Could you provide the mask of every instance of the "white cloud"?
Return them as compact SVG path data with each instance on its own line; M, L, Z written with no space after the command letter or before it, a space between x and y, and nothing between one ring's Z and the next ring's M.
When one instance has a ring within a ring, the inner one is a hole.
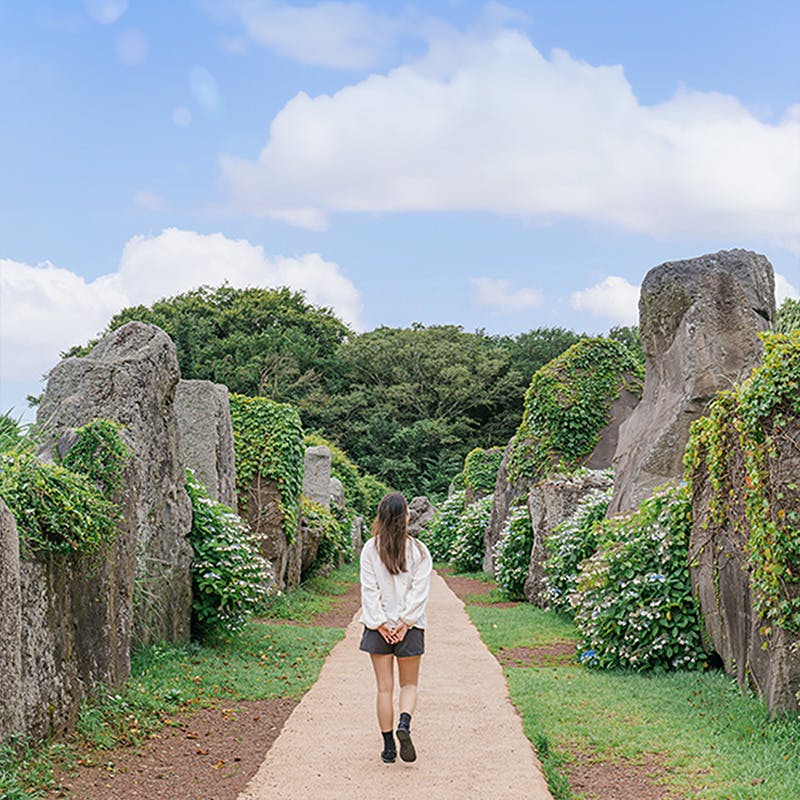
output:
M279 2L257 2L253 0L239 0L233 3L233 7L243 23L247 33L252 39L302 63L336 68L355 69L369 67L381 60L403 23L398 19L377 12L367 4L347 2L322 2L308 6L295 6Z
M800 249L800 115L791 111L777 125L760 121L734 97L681 89L667 101L649 106L639 103L620 66L591 66L559 50L546 59L521 32L505 30L486 38L450 35L438 36L426 57L383 74L375 74L332 95L311 97L301 91L273 119L267 144L256 161L225 155L220 158L222 176L236 210L303 223L309 218L317 228L331 212L480 211L529 217L574 217L651 235L749 236L768 239Z
M477 305L486 306L504 312L517 312L540 307L543 302L543 295L540 290L532 288L513 288L509 280L484 277L477 277L470 280L474 290L474 301Z
M775 273L775 282L776 304L779 307L786 298L800 299L800 291L794 285L790 283L786 277L779 273Z
M118 36L116 44L116 50L119 60L124 64L128 66L137 66L143 63L146 59L149 53L149 43L147 38L144 33L137 29L127 29Z
M135 236L125 245L117 271L88 282L70 270L57 267L48 262L34 266L7 259L0 260L0 377L4 381L34 381L58 361L59 353L76 344L83 343L103 329L113 314L128 305L145 304L203 285L219 285L226 281L234 287L255 286L271 287L286 286L305 292L309 302L330 307L345 321L357 329L362 306L358 291L336 263L325 260L315 252L294 258L267 255L261 246L215 234L207 235L171 228L154 237Z
M638 324L638 304L640 287L632 285L622 277L616 276L609 276L601 282L593 286L573 293L570 297L570 303L576 310L588 312L595 316L605 317L615 324L630 325Z
M128 5L127 0L84 0L84 6L89 17L94 21L100 24L112 24L118 20L126 11Z

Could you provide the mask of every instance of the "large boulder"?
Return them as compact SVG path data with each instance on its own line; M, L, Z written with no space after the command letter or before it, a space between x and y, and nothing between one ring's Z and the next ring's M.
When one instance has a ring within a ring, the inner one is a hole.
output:
M343 485L340 479L333 477L330 479L329 490L330 501L336 506L341 509L345 508L346 501L344 489Z
M86 356L65 359L52 370L38 412L38 421L54 442L69 430L101 417L120 423L122 437L133 454L126 476L123 528L132 532L135 546L135 603L134 636L140 645L160 640L187 641L190 633L191 586L190 566L192 557L188 536L191 526L191 505L185 489L185 477L174 399L180 375L174 342L158 327L131 321L103 338Z
M763 350L757 334L769 328L775 319L774 278L772 266L765 256L742 250L731 250L688 260L665 263L648 271L642 284L639 305L641 339L646 361L646 373L642 400L621 428L614 460L615 488L609 514L630 511L658 485L678 481L683 473L683 455L691 422L699 417L717 392L726 389L760 362Z
M0 742L21 731L22 724L21 685L22 670L21 649L21 608L19 542L15 521L7 506L0 497L0 677Z
M331 500L330 486L331 478L331 468L332 458L330 449L324 445L317 445L306 448L303 483L303 493L306 497L324 507L329 508Z
M614 481L608 471L601 470L583 469L567 475L555 474L532 487L528 495L528 507L532 524L533 538L528 575L524 587L524 593L527 601L542 608L548 608L548 600L544 565L549 555L545 543L556 527L573 514L581 501L592 491L609 489Z
M409 504L409 512L408 531L410 535L417 537L422 530L432 521L436 514L436 509L427 496L418 496L413 498Z
M204 380L179 380L176 391L175 406L180 433L181 450L184 465L192 469L200 483L206 488L213 499L233 509L237 510L235 459L229 397L227 387Z

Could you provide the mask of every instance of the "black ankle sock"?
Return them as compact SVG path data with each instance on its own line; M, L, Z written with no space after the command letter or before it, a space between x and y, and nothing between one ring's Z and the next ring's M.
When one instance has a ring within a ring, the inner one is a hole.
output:
M411 714L404 712L400 714L399 725L403 726L410 729Z
M396 747L393 732L394 731L390 730L382 733L384 744L384 749L388 751L395 751Z

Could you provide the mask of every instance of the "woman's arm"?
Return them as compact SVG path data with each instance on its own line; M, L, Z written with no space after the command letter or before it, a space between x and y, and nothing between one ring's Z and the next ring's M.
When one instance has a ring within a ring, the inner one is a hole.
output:
M432 570L432 561L429 551L419 542L421 558L412 565L412 582L404 600L399 620L409 628L414 626L424 614L430 590L430 578Z

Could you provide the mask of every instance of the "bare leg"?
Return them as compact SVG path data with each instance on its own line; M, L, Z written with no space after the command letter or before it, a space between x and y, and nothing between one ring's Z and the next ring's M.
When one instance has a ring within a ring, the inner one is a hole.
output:
M384 655L370 654L377 684L377 714L379 726L382 732L391 731L393 727L394 658L392 654Z
M417 697L417 691L421 656L415 656L411 657L403 657L397 659L399 675L400 689L400 713L405 713L413 714L415 708Z

